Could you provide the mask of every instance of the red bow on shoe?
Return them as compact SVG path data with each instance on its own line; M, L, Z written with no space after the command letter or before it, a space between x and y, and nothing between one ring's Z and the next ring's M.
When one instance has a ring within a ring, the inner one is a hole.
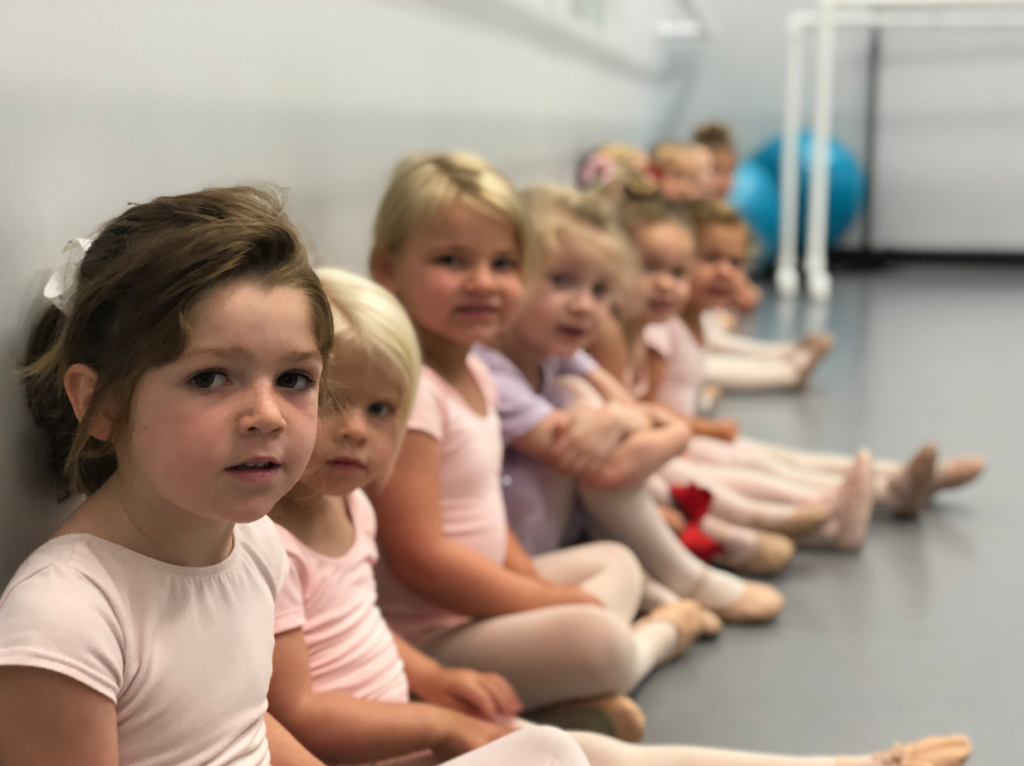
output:
M707 513L711 499L710 493L698 487L691 485L682 487L671 487L671 493L677 506L686 518L688 523L679 535L681 542L702 560L707 561L724 550L718 542L707 535L699 526L700 519Z

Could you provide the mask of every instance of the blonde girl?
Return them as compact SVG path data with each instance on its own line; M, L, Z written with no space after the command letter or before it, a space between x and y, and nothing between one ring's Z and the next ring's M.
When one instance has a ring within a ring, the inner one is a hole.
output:
M676 594L673 598L692 597L732 622L760 622L773 618L783 606L782 596L772 587L748 582L705 565L661 521L656 503L644 486L647 479L684 448L691 432L684 420L660 407L641 404L582 349L607 318L613 287L633 281L622 275L635 269L626 237L617 224L613 208L594 195L554 186L529 190L523 195L541 240L541 265L528 283L523 308L490 349L479 350L497 383L505 440L506 499L513 525L536 554L565 543L571 511L578 496L598 534L627 543L648 572ZM562 390L569 375L579 396ZM727 555L725 563L739 563Z
M555 747L564 752L566 734L511 718L519 708L514 693L502 677L461 668L446 668L391 633L377 608L372 564L376 558L374 510L359 487L387 482L414 395L419 367L415 332L397 301L388 292L360 277L332 269L317 270L331 301L337 330L332 369L342 383L347 409L322 415L313 456L303 480L273 512L292 565L277 600L274 669L269 696L270 710L327 763L384 760L392 766L428 766L469 750L450 764L536 764ZM926 756L940 766L952 766L961 760L968 744L961 738L934 739L884 754L854 758L788 758L675 746L643 747L589 732L569 732L593 766L837 766L878 766L886 762L910 764L910 756ZM533 752L508 752L516 739L532 743ZM422 701L410 703L410 691Z
M496 764L530 762L527 751L511 756L508 742L482 747L514 730L506 722L522 708L510 684L498 675L443 667L388 631L377 606L373 565L377 559L374 510L360 488L387 479L403 436L419 378L420 356L415 334L401 306L390 293L366 279L334 268L317 270L334 312L335 342L329 377L345 407L322 412L313 455L302 480L271 512L291 564L276 603L274 669L269 692L270 711L328 764L413 755L411 761L449 758L481 747L478 755L454 761L461 764L475 760ZM555 732L535 729L511 738L515 748L533 747L536 757L554 758L568 748ZM408 702L412 691L423 703Z
M272 647L273 602L288 565L271 522L263 518L300 477L316 438L319 376L333 339L330 309L277 193L234 187L158 199L131 208L102 227L94 239L72 242L77 258L47 285L52 301L32 336L23 373L30 410L48 438L61 496L86 495L65 523L22 564L0 598L0 759L6 764L252 764L316 762L265 712Z
M395 294L408 311L420 341L424 363L407 436L396 461L395 480L370 492L380 519L379 539L382 555L378 573L383 611L397 633L444 664L500 673L510 681L528 710L565 701L625 693L635 687L655 666L674 657L702 633L718 629L720 622L693 602L681 602L659 617L632 624L640 602L644 576L636 557L620 543L602 542L530 558L509 528L501 488L503 446L493 381L483 363L469 352L472 345L489 341L511 321L522 294L522 272L532 269L533 239L517 195L506 179L477 156L454 154L410 158L398 167L379 209L371 267L376 279Z

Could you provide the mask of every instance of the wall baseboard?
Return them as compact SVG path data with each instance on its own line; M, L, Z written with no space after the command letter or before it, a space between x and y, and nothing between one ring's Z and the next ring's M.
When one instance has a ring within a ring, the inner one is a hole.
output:
M892 263L906 263L991 264L1013 264L1024 265L1024 251L973 251L887 250L862 251L858 250L844 250L830 252L830 262L833 266L854 268L863 267L877 267Z

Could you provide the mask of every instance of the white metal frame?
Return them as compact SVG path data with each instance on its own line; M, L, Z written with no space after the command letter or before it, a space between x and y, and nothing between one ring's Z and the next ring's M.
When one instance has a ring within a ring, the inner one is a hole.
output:
M1013 6L1024 9L1024 0L820 0L817 10L794 10L787 19L787 48L779 182L780 201L778 254L774 276L776 288L783 297L795 297L800 291L798 264L800 177L799 168L799 138L803 110L804 32L814 27L818 28L817 62L813 123L813 144L807 217L805 225L804 273L808 293L813 300L823 301L831 298L832 282L828 261L828 217L830 198L830 173L828 154L832 133L836 33L840 27L897 28L987 28L1024 27L1024 15L1007 16L1004 11Z

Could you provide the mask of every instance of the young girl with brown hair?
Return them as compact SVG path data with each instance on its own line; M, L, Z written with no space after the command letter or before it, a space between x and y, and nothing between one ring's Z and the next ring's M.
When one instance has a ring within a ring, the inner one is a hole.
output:
M81 262L73 262L47 286L53 301L31 339L23 374L30 410L48 438L61 496L87 495L53 537L24 561L0 598L0 759L8 764L258 764L314 761L265 711L272 646L273 602L287 564L272 524L263 518L301 476L315 440L320 372L333 342L330 309L277 194L252 188L231 188L160 198L134 206L102 227L94 239L73 243Z

